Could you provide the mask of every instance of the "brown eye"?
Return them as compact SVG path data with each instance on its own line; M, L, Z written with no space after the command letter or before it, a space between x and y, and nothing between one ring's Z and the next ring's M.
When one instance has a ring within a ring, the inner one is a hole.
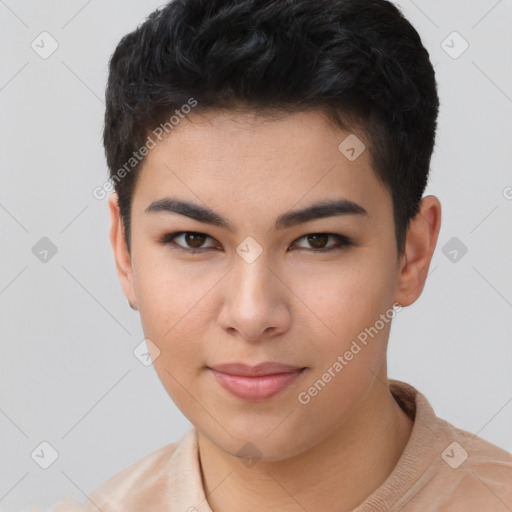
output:
M301 240L305 240L310 247L298 247L311 250L313 252L327 252L332 250L341 249L345 247L355 245L349 238L343 235L324 233L312 233L299 238L295 243ZM328 239L334 239L335 243L327 245Z
M163 245L172 245L177 249L192 253L197 252L203 252L203 250L214 248L215 245L204 246L205 241L208 239L214 240L204 233L192 232L178 232L170 234L164 236L160 241ZM175 240L181 239L182 243L177 243Z
M207 236L203 234L195 233L185 233L184 236L185 242L190 245L191 248L200 248L204 241Z
M307 236L307 241L311 244L313 248L318 249L326 248L325 247L329 239L329 235L323 234L313 234Z

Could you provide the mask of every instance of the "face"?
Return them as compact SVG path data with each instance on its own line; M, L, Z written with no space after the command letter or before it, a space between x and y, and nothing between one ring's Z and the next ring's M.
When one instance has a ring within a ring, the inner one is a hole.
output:
M151 150L139 175L133 197L131 235L131 259L122 284L128 298L139 308L145 337L153 342L154 367L170 397L200 432L227 453L236 454L247 441L256 445L266 460L281 460L305 451L337 431L362 401L377 374L384 372L387 342L400 271L395 238L391 195L372 170L368 149L353 161L340 152L339 145L349 134L329 126L318 112L301 113L270 120L245 114L212 112L188 116L167 138ZM304 370L290 375L253 381L230 379L234 392L223 386L212 368L229 362L254 366L262 362L277 362ZM310 209L314 205L330 202L338 207ZM209 218L194 207L209 211ZM179 206L178 202L191 203L192 207Z

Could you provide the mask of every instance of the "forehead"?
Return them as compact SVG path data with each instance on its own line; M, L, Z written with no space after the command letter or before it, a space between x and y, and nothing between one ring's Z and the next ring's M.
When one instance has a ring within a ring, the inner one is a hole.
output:
M255 212L264 210L277 213L298 205L305 206L321 199L345 198L363 205L370 215L377 215L380 208L389 208L391 204L390 194L372 169L370 155L362 133L354 134L333 127L320 112L302 112L273 117L265 117L257 114L228 111L211 111L203 113L194 113L183 119L147 156L138 178L134 194L134 208L136 201L143 210L151 202L170 195L205 204L215 210L229 212L234 208Z

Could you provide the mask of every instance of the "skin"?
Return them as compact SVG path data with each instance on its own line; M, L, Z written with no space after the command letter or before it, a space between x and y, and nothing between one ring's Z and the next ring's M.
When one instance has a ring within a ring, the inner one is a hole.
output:
M202 477L208 502L214 512L277 510L286 512L347 511L357 506L386 480L403 452L414 424L393 399L388 387L386 353L390 322L381 329L355 357L307 404L299 403L298 394L309 389L350 346L360 333L371 326L395 304L410 306L422 292L439 231L442 208L434 195L423 198L419 215L410 224L404 254L397 254L391 195L371 168L369 150L350 162L337 148L349 133L330 127L319 112L306 112L271 120L241 112L212 112L190 115L147 156L133 194L131 255L127 249L115 193L110 197L111 239L118 275L126 297L140 313L144 334L161 350L153 364L168 394L197 430ZM220 386L207 367L232 361L253 365L263 361L274 361L307 368L291 385L270 399L258 402L239 399ZM272 229L277 216L320 200L346 198L364 207L368 215L348 215L317 219L279 231ZM233 232L174 213L144 213L151 202L167 196L207 206L231 222ZM202 248L203 253L191 254L158 242L165 234L188 231L207 235L197 241L178 237L173 242L183 248ZM235 249L250 235L263 251L251 264L238 255ZM334 238L307 239L313 233L333 233L347 236L357 244L322 253L321 249L337 244ZM237 453L248 442L254 447L255 464L247 465Z

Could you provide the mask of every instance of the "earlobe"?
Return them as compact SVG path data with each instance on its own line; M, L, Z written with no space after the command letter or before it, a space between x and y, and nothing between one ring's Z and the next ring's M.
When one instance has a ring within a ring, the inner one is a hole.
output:
M120 212L118 201L118 196L114 193L108 199L108 203L110 211L111 220L110 231L110 240L114 255L117 273L122 288L130 306L134 310L138 309L134 290L133 273L130 254L127 248L124 233L124 228Z
M398 281L398 289L395 301L403 306L407 306L415 302L422 292L426 281L430 264L437 242L441 221L441 205L436 196L427 196L422 199L420 210L415 218L411 220L407 234L405 249L400 266Z

